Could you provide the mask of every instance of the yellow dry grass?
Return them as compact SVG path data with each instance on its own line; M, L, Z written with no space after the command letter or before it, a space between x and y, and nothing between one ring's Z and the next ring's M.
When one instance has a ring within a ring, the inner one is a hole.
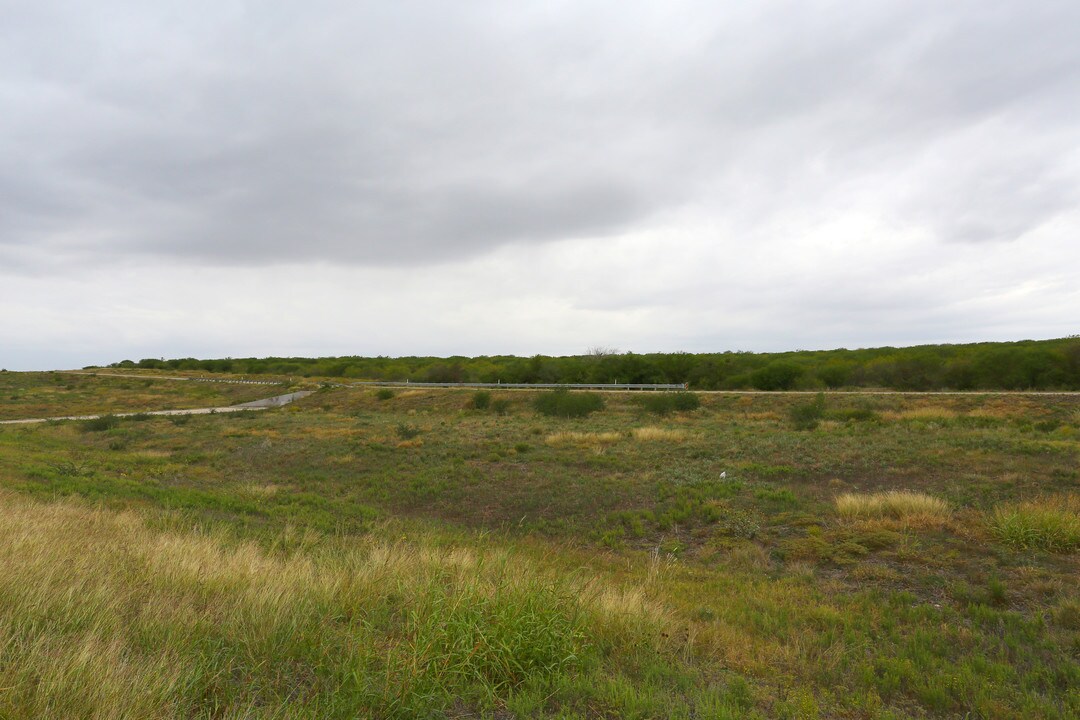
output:
M945 421L955 419L960 416L956 410L939 406L925 406L923 407L912 408L896 411L885 411L880 414L885 420L912 420L935 421Z
M143 449L139 450L136 450L130 453L135 457L156 459L159 458L166 458L172 456L172 451L159 449Z
M253 482L249 482L238 486L238 490L241 494L253 497L272 497L282 490L282 486L275 484L261 484Z
M666 429L658 427L644 427L635 429L631 432L635 440L652 442L654 441L663 442L680 442L687 438L687 434L685 430L677 429Z
M545 443L552 446L565 445L596 446L610 445L616 443L622 438L622 434L617 432L606 432L598 433L566 431L550 434L545 439Z
M877 519L894 520L910 526L939 525L950 517L950 507L944 500L921 492L905 490L891 490L877 493L843 493L836 498L836 506L840 515L849 518L866 520Z

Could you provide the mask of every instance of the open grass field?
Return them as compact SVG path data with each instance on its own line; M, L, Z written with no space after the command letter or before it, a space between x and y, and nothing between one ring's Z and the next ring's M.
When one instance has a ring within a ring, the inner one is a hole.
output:
M469 391L326 388L285 408L257 413L127 419L102 430L78 421L0 428L0 717L490 718L1074 718L1080 716L1080 398L1073 396L810 396L705 394L697 410L647 409L638 394L604 393L603 407L576 419L540 414L532 392L492 392L482 403ZM277 393L264 387L7 373L0 375L0 418L231 404Z

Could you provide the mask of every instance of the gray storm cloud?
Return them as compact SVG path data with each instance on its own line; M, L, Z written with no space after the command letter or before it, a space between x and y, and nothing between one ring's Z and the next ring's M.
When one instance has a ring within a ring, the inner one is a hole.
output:
M311 261L416 266L479 255L503 245L601 236L662 224L664 216L689 209L749 231L783 211L842 212L855 193L861 206L897 225L920 229L945 242L1015 241L1080 202L1078 99L1080 95L1080 5L1074 2L756 3L398 3L95 3L0 4L0 258L10 268L52 261L164 256L204 265L251 265Z

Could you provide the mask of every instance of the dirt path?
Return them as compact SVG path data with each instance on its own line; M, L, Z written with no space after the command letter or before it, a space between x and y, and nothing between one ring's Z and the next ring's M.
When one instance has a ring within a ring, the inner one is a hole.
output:
M283 406L308 395L314 391L298 391L290 393L231 406L206 408L163 410L143 412L107 413L93 415L63 416L44 418L32 418L0 421L0 425L29 424L68 420L88 420L97 419L106 415L112 415L116 417L126 417L147 415L156 416L194 415L226 413L254 410L264 410Z

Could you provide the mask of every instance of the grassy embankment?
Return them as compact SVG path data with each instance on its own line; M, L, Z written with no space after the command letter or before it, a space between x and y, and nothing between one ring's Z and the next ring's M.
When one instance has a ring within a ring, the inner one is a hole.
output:
M631 395L608 395L606 406L579 420L536 414L530 393L493 393L480 411L468 392L335 390L322 391L283 411L123 422L98 432L78 423L0 429L0 558L0 716L402 717L508 713L524 717L1072 717L1080 711L1080 555L1077 544L1080 437L1080 404L1071 398L829 398L820 403L782 397L705 396L701 409L656 414Z
M155 380L148 374L146 379L126 377L110 377L104 373L99 376L50 372L40 373L22 373L0 372L0 420L109 413L141 412L159 410L226 406L251 401L286 391L283 387L260 385L239 385L215 382L184 382Z

